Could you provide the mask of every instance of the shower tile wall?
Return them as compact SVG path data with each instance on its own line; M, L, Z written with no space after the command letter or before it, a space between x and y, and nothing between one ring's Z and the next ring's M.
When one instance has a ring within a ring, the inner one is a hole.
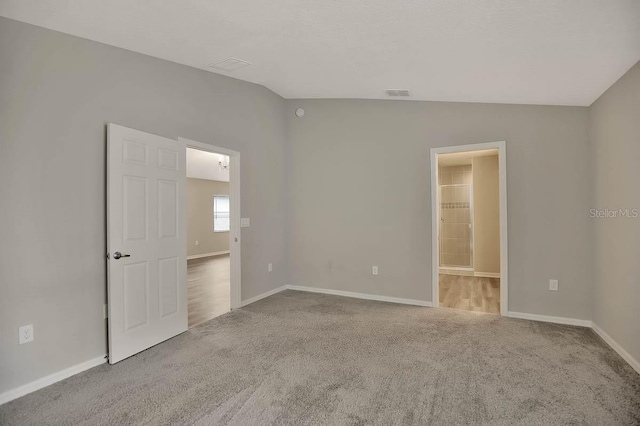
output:
M440 185L440 215L441 219L440 246L440 266L472 267L471 236L471 213L470 209L472 174L471 165L444 167L439 168ZM449 185L462 185L460 186L447 186Z

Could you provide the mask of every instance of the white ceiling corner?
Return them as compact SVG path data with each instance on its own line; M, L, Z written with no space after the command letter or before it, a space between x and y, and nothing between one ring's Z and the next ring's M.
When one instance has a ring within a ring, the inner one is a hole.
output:
M285 98L344 98L389 99L383 89L394 87L410 88L412 100L568 105L589 105L640 59L640 0L511 0L432 0L393 2L386 0L349 1L299 0L234 0L163 2L148 0L1 0L0 15L209 71L264 85ZM211 69L208 65L229 57L241 58L253 65L230 72Z

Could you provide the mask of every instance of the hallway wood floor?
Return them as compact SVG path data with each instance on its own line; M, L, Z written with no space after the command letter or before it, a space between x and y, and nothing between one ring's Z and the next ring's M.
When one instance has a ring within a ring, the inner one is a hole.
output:
M439 274L439 306L465 310L500 314L500 278L492 278Z
M192 327L225 313L230 310L230 258L228 254L219 256L188 260L187 264L188 320L188 326Z

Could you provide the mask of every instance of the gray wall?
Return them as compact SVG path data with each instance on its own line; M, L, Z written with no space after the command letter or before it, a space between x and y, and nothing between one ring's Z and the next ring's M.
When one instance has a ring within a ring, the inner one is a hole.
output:
M251 217L251 227L242 229L242 299L246 299L281 285L285 279L285 168L286 132L283 114L284 100L266 88L2 18L0 18L0 200L0 341L0 393L106 353L106 327L102 309L106 299L105 234L105 124L111 122L171 138L183 137L241 151L242 217ZM35 328L35 342L18 346L17 327L33 323ZM268 262L274 263L274 272L267 273Z
M589 108L422 102L357 100L286 100L286 109L291 153L289 246L292 284L431 301L431 243L430 148L435 147L505 140L507 147L509 254L509 307L510 311L584 319L591 319L592 273L591 269L591 223L587 213L591 202L589 179L591 173L588 137ZM559 278L560 292L548 291L549 278ZM306 114L300 119L293 115L296 107L304 107ZM379 276L371 276L371 265L379 265Z
M591 107L591 131L595 171L593 185L595 189L594 209L640 209L640 191L638 187L640 180L640 63L638 63L596 101ZM595 261L594 310L593 321L630 353L636 360L640 359L640 218L593 218L591 224L595 231L594 257Z
M216 181L204 179L191 178L187 178L187 255L190 256L225 251L229 251L229 232L214 232L213 227L213 195L229 195L229 182Z
M105 124L111 122L172 138L180 136L237 150L242 153L242 217L251 217L251 227L242 229L243 300L287 283L423 300L431 299L431 223L429 147L507 140L510 310L537 314L592 319L638 359L638 253L640 237L637 220L597 220L589 218L589 208L640 207L637 191L639 152L637 118L640 80L638 64L591 108L593 139L589 145L589 108L416 102L340 100L284 100L262 87L17 22L0 18L0 191L0 213L0 393L106 353L106 326L101 314L105 296ZM35 325L35 342L18 346L17 327L31 323ZM548 292L548 278L560 279L559 292ZM307 111L301 120L292 113L300 105ZM371 276L371 265L380 266L380 276ZM268 262L275 264L272 274L265 271Z

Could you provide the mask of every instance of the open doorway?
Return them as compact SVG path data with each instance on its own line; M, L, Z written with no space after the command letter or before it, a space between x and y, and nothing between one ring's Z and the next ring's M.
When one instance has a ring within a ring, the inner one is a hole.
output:
M187 285L188 307L188 327L194 327L231 310L231 263L230 248L232 243L231 238L230 169L230 157L224 154L188 147L186 151L187 253Z
M241 304L240 183L240 153L235 151L181 138L175 140L109 123L107 127L107 255L108 324L109 363L113 364L184 332L199 321L193 318L193 292L188 289L187 264L188 246L196 241L187 241L187 172L186 163L187 147L214 154L214 164L206 166L211 169L228 169L228 200L220 199L221 204L218 225L228 228L227 234L229 257L226 275L220 277L228 289L219 302L223 311L239 308ZM213 317L221 311L215 308L206 310L203 320ZM207 220L213 231L215 218L212 206Z
M433 294L434 306L505 315L507 311L506 242L506 184L504 142L432 149L432 153L433 249Z

